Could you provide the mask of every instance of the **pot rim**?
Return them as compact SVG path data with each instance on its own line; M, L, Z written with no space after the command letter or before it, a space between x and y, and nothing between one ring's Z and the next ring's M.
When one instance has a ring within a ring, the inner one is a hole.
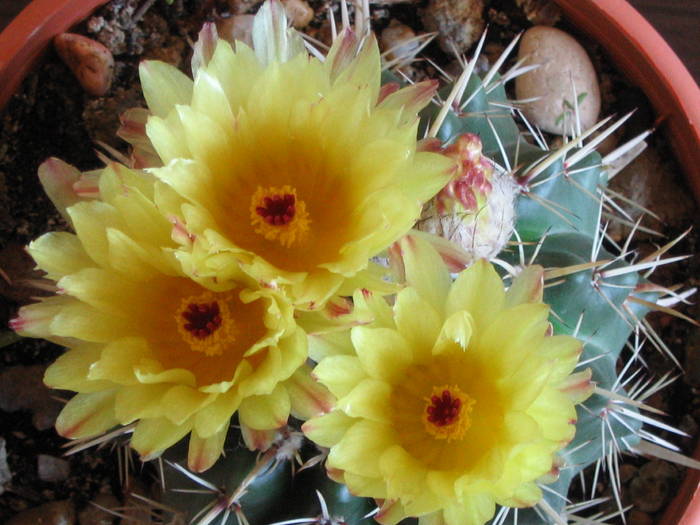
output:
M78 22L86 18L97 7L109 0L32 0L0 34L0 111L15 92L40 55L44 52L54 36L67 30Z
M694 191L696 202L700 202L700 88L676 54L661 36L641 14L625 0L554 0L563 10L567 19L601 44L621 72L642 89L652 104L658 116L655 126L668 133L682 169Z

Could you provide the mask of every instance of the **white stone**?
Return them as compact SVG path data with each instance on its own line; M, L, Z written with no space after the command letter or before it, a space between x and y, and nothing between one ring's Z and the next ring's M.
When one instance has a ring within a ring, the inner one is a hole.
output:
M531 122L547 132L558 134L571 134L575 127L575 99L578 99L578 112L582 130L588 129L596 123L600 112L600 91L596 74L590 59L581 45L572 37L559 29L543 26L535 26L524 33L520 44L519 59L528 58L528 64L539 64L540 68L516 78L516 95L519 100L540 97L537 101L529 103L525 106L525 115Z
M421 42L417 40L415 32L409 27L401 23L396 20L392 20L389 26L382 31L380 38L380 44L384 52L387 53L386 58L388 61L399 60L409 60L415 56L420 46Z

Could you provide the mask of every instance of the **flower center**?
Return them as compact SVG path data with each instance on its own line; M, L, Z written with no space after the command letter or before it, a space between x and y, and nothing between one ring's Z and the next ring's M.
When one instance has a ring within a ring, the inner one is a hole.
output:
M235 324L228 305L227 294L216 294L206 291L199 295L186 297L182 299L176 313L177 328L180 335L193 351L202 352L209 356L222 354L226 345L233 343L235 339Z
M425 399L426 403L423 418L424 426L427 432L437 439L445 439L449 441L461 439L472 423L469 416L476 401L466 394L456 385L451 386L445 385L433 388L431 396Z
M264 188L259 186L251 199L250 210L251 224L254 228L255 232L263 236L268 240L274 240L286 247L290 247L296 242L302 241L308 232L310 219L304 202L297 198L296 190L288 185L281 188L272 187Z

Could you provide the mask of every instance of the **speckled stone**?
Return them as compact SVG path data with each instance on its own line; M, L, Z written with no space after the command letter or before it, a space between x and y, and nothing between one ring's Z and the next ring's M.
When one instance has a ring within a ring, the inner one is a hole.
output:
M421 17L426 30L438 32L437 39L440 46L445 53L460 55L466 52L480 37L485 27L485 23L483 18L484 4L483 0L431 0L427 7L421 12Z
M535 26L524 33L520 44L519 59L527 57L529 64L539 64L540 68L516 78L516 97L521 100L539 97L536 101L527 104L524 109L526 117L534 124L548 132L558 134L570 134L574 121L574 90L579 100L578 107L582 130L594 125L598 119L601 103L600 89L595 71L590 59L581 45L572 37L559 29L543 26Z

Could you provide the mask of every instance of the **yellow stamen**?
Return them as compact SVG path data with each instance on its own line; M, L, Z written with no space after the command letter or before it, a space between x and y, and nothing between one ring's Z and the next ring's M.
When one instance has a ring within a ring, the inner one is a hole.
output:
M262 235L268 240L276 240L285 247L291 247L294 243L303 241L309 230L310 219L304 201L297 199L296 188L286 185L280 188L274 187L263 188L259 186L251 198L250 211L251 223L256 233Z
M236 325L229 307L229 293L220 293L216 294L210 291L206 291L200 294L186 297L182 299L175 313L178 331L184 342L188 344L191 350L204 353L209 356L221 355L227 346L235 341Z
M425 398L426 403L422 418L426 431L437 439L445 439L449 441L462 439L464 435L471 425L471 420L469 416L476 401L466 394L456 385L443 385L433 387L431 395Z

